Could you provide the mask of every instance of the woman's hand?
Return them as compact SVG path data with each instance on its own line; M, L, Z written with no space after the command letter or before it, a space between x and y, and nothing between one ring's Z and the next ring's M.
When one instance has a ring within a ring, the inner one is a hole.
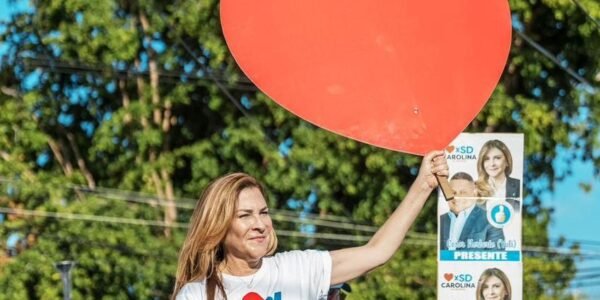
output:
M418 175L415 182L419 186L424 189L433 189L438 186L438 182L435 175L442 176L448 176L449 174L447 161L445 157L444 151L432 151L425 155L422 161Z

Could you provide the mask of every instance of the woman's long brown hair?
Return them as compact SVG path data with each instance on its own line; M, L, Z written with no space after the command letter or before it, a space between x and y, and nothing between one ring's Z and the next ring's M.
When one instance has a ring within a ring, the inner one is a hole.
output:
M266 199L265 190L256 179L244 173L232 173L219 178L212 182L203 192L196 206L190 221L188 233L180 252L177 270L175 287L171 299L174 299L185 284L191 282L206 279L207 296L209 300L215 300L218 291L223 298L227 299L219 269L220 263L225 259L225 251L222 244L234 217L237 206L237 201L242 190L246 188L258 188ZM272 231L267 255L272 255L277 246L277 240L274 229Z

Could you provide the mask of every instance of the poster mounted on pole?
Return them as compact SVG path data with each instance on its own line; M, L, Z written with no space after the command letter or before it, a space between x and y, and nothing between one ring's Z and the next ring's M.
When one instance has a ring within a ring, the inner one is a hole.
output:
M455 193L455 198L447 202L442 193L438 193L438 299L505 299L518 300L522 299L522 205L522 193L524 144L524 134L481 134L461 133L445 150L450 170L449 183Z

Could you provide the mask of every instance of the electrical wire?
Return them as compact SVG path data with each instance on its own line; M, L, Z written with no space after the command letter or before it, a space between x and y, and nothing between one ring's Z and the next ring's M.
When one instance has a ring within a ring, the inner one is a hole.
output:
M63 186L57 185L58 187L76 190L81 192L90 193L98 197L107 198L113 200L118 200L138 203L156 206L172 207L191 210L195 208L196 200L191 198L177 197L174 202L167 201L153 195L136 192L117 189L100 187L96 187L92 189L86 186L68 184L70 185ZM300 215L297 211L292 211L280 209L270 209L271 212L274 213L279 220L298 222L294 219L307 220L300 223L314 222L315 225L321 225L327 227L356 230L356 231L375 232L378 228L374 226L356 224L352 219L336 216L321 216L314 214L304 214ZM20 180L8 179L0 176L0 182L9 183L20 184Z
M68 213L52 212L36 210L27 210L4 207L0 207L0 212L25 216L42 217L59 219L74 220L121 224L164 227L184 229L188 227L188 224L180 223L167 224L163 221L145 220L126 218ZM307 238L342 241L365 242L372 238L368 236L331 233L323 233L319 232L311 233L286 230L276 230L278 235L290 237ZM539 253L566 256L579 256L600 257L600 251L578 251L574 253L572 249L554 249L549 247L529 246L522 247L523 252ZM433 240L416 236L408 236L405 240L406 244L426 246L437 246L437 239Z
M553 63L566 72L577 81L592 91L592 95L596 93L597 89L584 78L578 74L573 70L569 67L561 63L559 59L523 32L513 26L514 30L513 31L520 37L539 52L545 56L553 62Z
M572 0L587 17L594 25L595 23L596 28L600 30L600 22L591 16L591 15L580 2L579 0Z
M245 81L241 79L236 83L230 83L221 75L216 75L210 70L198 59L188 45L180 39L179 43L181 43L185 49L202 68L209 78L192 74L183 74L161 70L158 74L161 77L180 80L174 82L181 82L185 79L192 79L202 81L212 81L226 96L231 103L241 112L247 117L249 117L248 113L234 97L230 94L229 89L252 91L254 92L259 90L249 80L245 80L249 85L240 85L239 82ZM26 62L34 67L46 69L51 72L70 74L80 74L80 71L99 73L111 72L120 77L134 78L138 76L149 76L149 72L145 71L119 70L112 68L105 67L101 68L88 66L79 63L77 64L66 63L56 59L46 59L27 57L29 58L19 58L17 59ZM521 30L513 26L515 32L529 44L566 72L577 81L585 86L591 88L593 94L597 90L593 85L575 71L561 63L559 59L549 51L535 41ZM588 15L588 17L597 25L597 21ZM580 6L579 2L572 0L576 3ZM226 87L222 82L227 83Z
M600 281L596 281L594 282L590 282L580 283L572 284L571 286L575 288L589 287L594 286L600 286ZM597 299L599 298L594 298ZM590 299L592 299L591 297Z
M583 273L596 272L600 272L600 267L590 267L588 268L578 268L578 273Z
M588 280L600 278L600 272L596 273L590 274L580 274L576 275L575 279L573 280L578 281L586 281Z
M180 36L176 36L178 41L184 48L193 59L205 70L208 75L223 94L225 94L228 99L244 116L249 117L249 114L242 106L233 96L229 91L229 90L225 88L207 68L202 61L198 58L187 44L183 40Z
M98 222L120 224L163 227L174 228L187 228L188 225L183 223L176 223L168 224L162 221L148 220L144 220L128 218L104 216L67 213L36 210L31 210L19 209L4 207L0 207L0 212L13 214L17 215L39 217L73 220L89 221Z
M163 221L148 220L144 220L128 218L90 215L70 213L52 212L37 210L28 210L4 207L0 207L0 213L6 213L24 216L40 217L60 219L86 221L119 224L162 227L171 228L179 228L183 229L188 228L188 224L182 223L174 223L168 224ZM277 234L281 234L282 236L310 238L349 241L356 241L358 242L367 240L371 237L356 235L325 233L311 233L297 232L286 230L276 230Z
M337 219L333 221L322 220L322 216L311 214L303 215L299 215L298 212L278 209L270 209L273 220L277 221L301 224L310 224L322 227L366 232L367 233L375 233L379 228L375 226L356 224L352 219L336 216L329 216ZM108 188L99 187L92 189L85 186L73 185L68 185L67 188L85 192L93 193L95 196L115 200L126 201L151 205L174 207L185 209L193 209L195 205L188 203L168 202L149 194ZM552 240L575 244L590 245L595 246L600 245L600 241L582 240L573 240L558 238ZM407 236L416 237L425 240L430 240L437 241L437 236L433 233L409 232ZM14 183L17 181L0 177L0 182L7 182ZM195 201L194 199L188 198L177 198L178 201ZM540 251L529 248L523 248L524 251L540 252ZM572 250L562 250L562 253L570 251ZM586 255L586 253L581 254Z
M373 233L377 231L379 227L366 225L356 224L352 219L336 216L331 216L340 220L333 221L321 220L322 216L311 214L302 216L297 213L299 212L275 209L270 209L273 220L284 222L290 222L300 224L310 224L327 228L341 229ZM188 203L171 203L149 194L110 188L99 187L92 189L85 186L75 185L69 185L65 187L84 192L89 192L99 197L104 197L115 200L128 201L139 203L152 205L169 206L186 209L193 209L195 205ZM552 254L565 254L571 252L573 249L563 248L560 251L555 248L525 246L522 251L537 253L544 252ZM433 233L410 232L406 235L410 237L418 238L422 240L437 241L437 235ZM558 238L550 240L553 240L575 244L591 245L595 246L600 245L600 241L584 240L573 240ZM598 252L587 252L579 250L582 255L590 257L596 257ZM0 177L0 182L18 183L18 180L13 180ZM177 198L178 201L187 202L196 201L191 198ZM344 237L343 240L353 240ZM370 237L359 238L364 240Z
M106 66L100 67L92 67L81 63L75 64L60 61L56 59L26 58L17 58L16 61L24 63L26 67L30 66L34 68L38 68L43 69L51 73L73 74L92 73L102 74L105 73L111 73L116 75L116 77L127 78L131 79L141 76L149 77L149 71L125 70L115 70L114 68ZM199 81L205 84L211 83L214 79L208 78L194 74L186 74L163 71L158 71L158 76L164 79L168 79L173 83L181 83L188 79ZM245 85L238 83L230 83L223 77L218 78L213 75L215 81L216 80L224 81L228 88L244 91L249 91L254 92L258 89L253 85Z
M540 253L548 254L565 255L576 255L581 257L592 258L600 258L600 251L589 251L575 250L568 248L554 248L538 246L525 246L521 248L523 252Z

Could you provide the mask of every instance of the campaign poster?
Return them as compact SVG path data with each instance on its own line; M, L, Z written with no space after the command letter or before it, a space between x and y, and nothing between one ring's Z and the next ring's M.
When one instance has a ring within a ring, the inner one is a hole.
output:
M462 133L445 150L450 172L448 179L450 187L455 191L454 200L446 201L442 192L438 192L438 299L491 299L518 300L522 299L522 240L521 236L524 139L522 134L474 133Z

